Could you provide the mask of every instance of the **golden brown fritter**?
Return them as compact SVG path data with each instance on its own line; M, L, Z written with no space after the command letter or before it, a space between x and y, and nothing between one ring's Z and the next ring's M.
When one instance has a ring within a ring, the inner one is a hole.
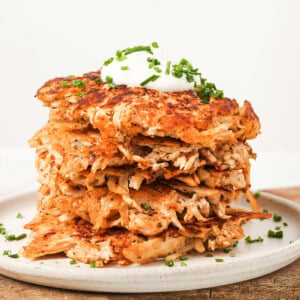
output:
M152 237L141 236L122 228L115 228L94 230L91 224L77 218L69 218L64 215L59 216L56 210L49 210L47 214L38 214L32 222L26 225L26 229L32 230L31 241L22 251L23 256L32 259L50 254L65 252L68 257L81 261L85 263L95 262L97 267L101 267L111 262L115 261L121 264L127 264L133 262L141 264L154 260L161 257L167 257L172 260L193 251L200 252L225 248L231 245L237 240L241 239L244 235L241 225L248 220L255 218L270 218L272 214L258 214L246 212L241 212L233 213L230 219L226 220L221 220L214 218L201 223L196 223L189 225L184 225L185 229L184 234L179 233L177 229L171 227L160 234Z
M249 158L253 157L250 147L246 143L230 144L220 144L215 150L194 145L185 144L170 138L155 138L136 136L129 142L119 143L114 138L104 139L95 131L90 129L68 131L64 129L56 128L51 121L31 139L30 144L37 149L36 165L40 175L40 183L55 181L58 174L78 184L97 186L102 185L108 175L119 176L128 175L129 185L137 189L144 182L150 183L159 178L175 178L191 186L203 184L213 187L223 187L227 189L245 189L249 184L246 173L249 162Z
M137 87L116 86L118 88L110 88L109 84L95 81L99 76L99 72L87 74L81 77L67 78L58 78L48 81L37 93L37 97L46 105L51 107L50 119L66 123L70 122L81 123L83 127L91 126L100 130L101 135L106 138L115 137L122 141L126 136L134 136L138 134L149 136L173 137L188 143L211 147L226 141L235 143L239 140L254 139L260 131L259 120L253 111L250 103L245 100L244 107L239 107L236 101L225 98L217 100L212 98L209 104L202 104L195 92L189 91L169 93Z

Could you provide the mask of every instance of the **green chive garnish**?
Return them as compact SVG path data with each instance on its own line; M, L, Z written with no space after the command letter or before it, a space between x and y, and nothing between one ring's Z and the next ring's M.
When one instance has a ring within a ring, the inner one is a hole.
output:
M16 241L14 240L18 241L23 239L27 237L27 234L23 233L24 234L21 234L17 236L15 234L7 235L5 237L6 241Z
M7 256L11 254L11 251L9 250L4 250L2 255L5 256Z
M260 197L261 193L260 192L256 192L255 191L254 196L256 199Z
M126 60L127 58L126 54L125 56L123 52L125 50L120 51L122 50L118 50L116 53L116 57L117 61L121 62L122 61Z
M113 84L113 78L110 76L106 76L105 81L109 84L111 88L115 88L115 84Z
M78 262L74 259L73 259L71 260L70 260L69 264L72 265L76 264Z
M155 81L161 76L157 75L153 75L151 76L139 84L142 86L144 86L150 82Z
M284 222L283 224L284 226L288 226L288 223Z
M107 75L105 79L106 82L108 83L112 83L113 81L112 77Z
M147 210L151 207L146 203L145 203L141 204L141 205L144 210Z
M168 61L166 67L165 73L168 75L170 74L171 61Z
M126 50L123 50L124 55L128 55L133 53L136 52L145 51L151 54L153 54L152 50L151 50L150 46L135 46L135 47L124 49Z
M0 234L5 235L6 234L6 230L3 224L0 224Z
M276 230L278 231L282 228L280 226L276 226L275 229Z
M166 260L165 265L169 267L173 267L174 266L174 262L172 261L167 261Z
M96 266L96 261L91 261L90 263L90 267L93 268L97 267Z
M235 241L232 245L233 248L237 247L239 242L240 241Z
M215 261L218 262L224 262L224 259L218 258L216 258Z
M83 89L84 87L85 82L81 80L74 80L73 83L74 88L75 87L79 87L79 88Z
M268 210L267 209L263 209L262 212L267 213L268 213Z
M233 253L228 254L231 256L229 257L235 257L235 254Z
M217 89L214 83L207 82L205 78L202 78L200 73L199 72L200 76L201 84L199 85L195 84L195 90L200 99L202 103L203 104L207 104L210 102L210 98L213 97L217 99L219 99L223 98L224 94L223 91Z
M15 254L8 255L8 257L16 259L17 258L19 258L19 255L17 253Z
M186 256L181 256L178 258L182 261L188 260L188 257Z
M77 95L78 97L82 97L88 93L78 93Z
M157 73L161 73L162 71L159 67L155 67L153 68Z
M255 239L251 239L250 235L249 237L248 235L245 239L245 242L251 244L251 243L262 242L264 241L262 237L260 235L259 237Z
M152 44L151 44L153 48L159 48L159 46L157 42L152 42Z
M127 70L129 70L129 67L127 66L121 66L121 68L120 69L124 71Z
M184 262L182 260L180 263L180 266L185 267L188 265Z
M104 66L106 66L113 62L114 58L112 57L110 58L103 63Z
M283 219L282 218L280 215L274 214L273 214L273 221L278 222L279 222Z
M269 230L268 233L268 237L273 238L283 238L283 231L279 231L275 232L271 230Z
M209 253L205 256L208 257L213 257L213 254Z
M19 256L16 252L16 254L11 254L11 251L9 250L4 250L3 252L3 256L8 256L10 258L15 258L13 259L19 258Z
M19 212L16 216L16 218L21 219L23 219L23 215L20 213Z
M230 249L228 249L224 248L223 251L224 253L228 253L232 250Z
M95 81L97 83L102 82L100 78L96 78Z
M61 83L61 86L64 87L71 86L72 84L72 82L66 81L65 81Z

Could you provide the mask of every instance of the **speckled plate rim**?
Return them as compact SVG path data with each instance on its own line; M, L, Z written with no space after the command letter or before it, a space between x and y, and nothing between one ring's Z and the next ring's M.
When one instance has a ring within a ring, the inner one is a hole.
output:
M244 257L237 257L233 260L229 260L225 261L221 264L214 264L203 266L200 259L195 261L186 268L169 268L162 265L161 266L149 264L141 266L134 265L127 267L108 267L101 269L83 269L77 268L73 270L68 268L64 269L53 266L32 264L30 260L8 260L4 257L0 255L0 273L6 276L31 283L53 287L68 289L103 292L134 293L178 291L205 288L240 282L262 276L277 270L291 263L300 257L300 239L298 235L298 239L292 243L265 253L258 253L254 256ZM273 202L273 204L283 205L288 209L292 210L300 219L300 205L281 197L266 193L261 193L261 198ZM14 195L0 199L0 205L8 205L13 202L18 202L30 198L35 199L35 192L27 192Z

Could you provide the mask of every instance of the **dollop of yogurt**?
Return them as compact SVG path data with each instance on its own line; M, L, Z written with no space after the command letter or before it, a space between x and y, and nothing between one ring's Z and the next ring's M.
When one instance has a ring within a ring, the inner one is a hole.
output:
M184 75L180 78L179 78L172 75L172 69L170 69L169 75L166 71L170 63L165 54L160 48L151 48L153 54L149 53L146 51L140 51L132 53L126 56L126 59L119 61L115 57L112 62L106 65L104 63L101 70L101 79L105 82L107 77L112 79L113 83L117 85L126 85L129 87L142 87L150 89L154 89L163 92L176 92L181 91L194 90L194 82L188 82ZM149 69L149 58L158 60L160 64L155 66L161 71L157 72L153 67ZM146 83L144 82L154 75L156 79L150 81Z

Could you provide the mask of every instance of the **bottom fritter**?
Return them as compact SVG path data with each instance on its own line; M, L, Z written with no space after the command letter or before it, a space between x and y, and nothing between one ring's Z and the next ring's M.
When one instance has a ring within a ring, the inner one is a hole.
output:
M248 220L256 218L270 218L271 214L244 212L233 212L228 220L222 220L215 218L211 218L204 222L199 222L191 224L184 224L184 230L179 231L176 227L170 227L159 235L152 236L148 237L140 234L133 233L123 228L114 228L94 230L92 224L79 218L71 219L66 219L58 210L53 210L46 213L39 213L34 220L25 226L26 229L32 230L31 241L28 245L23 248L22 253L24 257L32 259L49 254L53 254L63 252L69 257L85 263L95 262L97 267L102 267L111 262L116 262L121 265L136 263L143 264L161 258L165 258L165 260L175 260L179 257L188 253L195 252L203 253L207 250L212 251L225 248L231 245L236 241L241 239L244 235L241 225Z

